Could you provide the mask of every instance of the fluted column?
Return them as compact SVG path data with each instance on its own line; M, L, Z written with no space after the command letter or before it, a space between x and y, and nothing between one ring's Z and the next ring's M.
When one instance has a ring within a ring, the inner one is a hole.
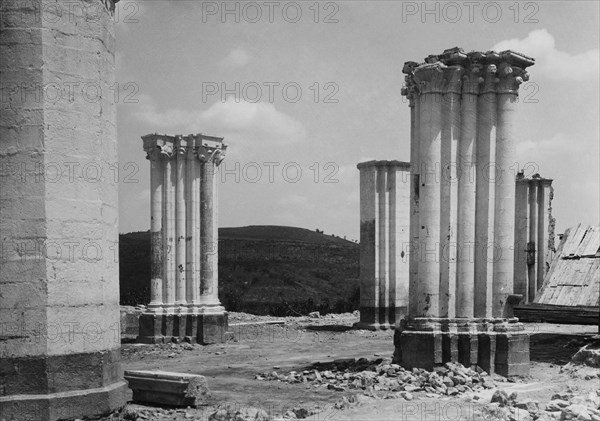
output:
M446 82L444 89L442 108L441 165L442 176L440 181L441 185L440 222L441 228L439 241L440 249L440 317L454 317L456 310L455 302L456 296L457 234L458 182L457 178L458 146L461 128L461 95L462 77L465 69L459 65L452 65L444 69L444 78Z
M175 303L178 307L178 311L186 310L182 306L186 306L186 207L185 196L186 174L187 142L185 138L177 135L176 140L177 144L176 165L176 202L175 206L176 212L176 239L175 243L176 247L176 301Z
M488 64L485 69L484 83L478 103L478 115L476 154L477 159L475 232L476 242L475 252L474 311L475 317L491 317L491 310L493 267L494 253L495 253L493 232L494 226L495 185L496 119L496 104L497 68L496 64Z
M458 205L457 223L458 227L457 242L457 251L456 317L474 317L474 285L475 277L474 254L476 250L475 243L476 196L477 161L476 156L477 122L477 109L480 87L483 82L482 67L476 60L480 57L474 57L463 78L461 110L461 131L458 149Z
M163 249L162 245L163 237L162 215L163 197L163 185L164 177L163 172L164 168L162 155L160 147L154 144L150 144L146 149L147 153L147 157L151 163L151 226L150 228L151 238L151 300L148 306L149 309L156 312L161 312L163 304Z
M164 179L163 216L164 237L163 240L163 260L164 264L163 287L164 305L168 312L172 312L175 306L176 292L176 219L175 211L176 201L176 181L177 177L176 170L176 151L173 144L170 145L173 150L165 161Z
M507 298L512 292L512 277L514 273L514 232L515 210L514 204L515 198L514 165L516 157L516 141L518 134L516 127L516 109L519 85L523 82L524 71L504 61L499 66L499 81L497 99L497 135L495 159L496 165L494 223L494 242L499 253L495 258L493 264L493 295L492 316L497 317L507 317Z
M218 297L218 227L217 214L218 210L217 181L218 166L224 157L224 153L219 149L202 146L199 157L201 162L201 185L200 189L201 209L200 229L201 233L200 243L201 253L201 265L200 294L199 301L205 312L210 311L207 307L221 306Z
M440 187L441 177L441 140L442 118L442 97L444 85L444 65L440 63L435 63L417 68L414 73L414 78L419 87L420 93L420 122L419 133L420 153L419 220L419 264L416 299L417 316L424 317L439 317L440 303L440 255L441 215L440 211L441 191Z

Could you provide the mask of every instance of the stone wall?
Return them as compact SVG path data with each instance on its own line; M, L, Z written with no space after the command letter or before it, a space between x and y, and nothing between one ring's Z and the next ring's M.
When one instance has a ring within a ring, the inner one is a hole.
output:
M124 388L120 364L118 261L118 187L109 166L117 163L116 111L113 99L115 41L112 2L94 0L77 2L2 1L0 41L0 74L3 90L0 118L0 169L2 176L0 195L1 262L0 267L0 336L1 380L0 413L8 419L12 417L50 420L105 412L122 404Z

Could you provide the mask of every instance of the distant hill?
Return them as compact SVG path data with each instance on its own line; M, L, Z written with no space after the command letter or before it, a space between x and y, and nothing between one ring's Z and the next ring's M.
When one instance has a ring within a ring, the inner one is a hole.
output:
M219 298L228 310L281 316L306 313L317 310L323 312L341 312L359 309L359 244L334 236L301 228L281 226L248 226L244 227L219 229ZM129 305L145 304L149 301L150 261L150 241L149 232L138 232L120 235L120 267L121 303Z

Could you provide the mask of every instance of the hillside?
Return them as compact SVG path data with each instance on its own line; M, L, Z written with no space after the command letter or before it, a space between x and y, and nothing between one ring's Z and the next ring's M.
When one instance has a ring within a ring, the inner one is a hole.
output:
M287 315L304 314L316 310L323 312L343 312L357 309L359 302L359 245L341 238L301 228L278 226L249 226L236 228L219 228L219 297L228 310L249 312L257 314ZM120 236L120 281L121 303L129 305L145 304L149 301L150 253L149 232L126 233Z

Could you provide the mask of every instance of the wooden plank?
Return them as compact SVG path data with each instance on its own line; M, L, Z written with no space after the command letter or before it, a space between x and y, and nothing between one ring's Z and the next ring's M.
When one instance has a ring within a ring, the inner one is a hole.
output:
M543 322L567 324L575 324L598 325L599 307L579 306L541 305L539 304L528 304L526 305L518 305L514 307L514 314L520 321Z
M587 230L582 224L578 224L578 225L574 233L567 238L567 242L563 248L562 257L566 257L575 256L576 251L584 235Z
M600 259L589 259L593 262L591 266L588 274L587 279L589 283L582 294L578 305L587 305L589 306L600 305Z
M593 227L591 232L588 232L589 240L585 248L581 252L581 256L595 256L598 251L600 247L600 227Z
M574 253L575 256L580 256L585 255L584 251L589 244L592 239L593 235L593 227L587 227L586 231L584 233L580 243L577 247Z

